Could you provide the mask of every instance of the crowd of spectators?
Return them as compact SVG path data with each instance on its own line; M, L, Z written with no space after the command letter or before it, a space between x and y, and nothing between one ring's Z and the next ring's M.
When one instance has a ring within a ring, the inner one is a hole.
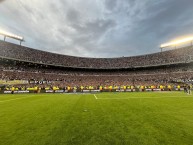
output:
M128 85L167 85L173 83L181 82L191 80L193 81L193 47L189 47L146 55L132 57L110 58L87 58L77 57L55 54L38 50L33 49L1 41L0 42L0 80L28 80L30 85L35 85L29 82L38 81L45 81L50 83L44 85L56 85L61 87L70 86L107 86L111 85L115 86ZM86 68L84 69L77 69L79 68ZM67 67L72 67L72 69Z
M39 73L51 74L60 75L69 75L82 76L86 75L86 76L90 75L97 76L107 75L105 76L115 76L119 75L120 76L128 75L131 76L136 75L159 74L167 74L172 73L189 72L193 72L193 63L180 65L166 66L150 68L136 69L116 70L105 71L87 70L81 69L83 70L71 70L66 68L48 67L44 65L38 65L34 64L32 65L29 63L25 63L16 61L12 61L11 60L12 64L9 63L4 63L5 61L2 62L0 57L0 71L9 71L20 72ZM17 63L15 64L12 63Z
M51 68L45 68L39 64L35 68L28 66L21 63L20 65L16 64L4 63L0 63L0 80L28 80L30 83L30 80L51 82L51 84L56 84L61 87L68 86L81 86L79 85L87 86L91 85L96 87L100 85L104 86L113 85L121 86L119 85L156 85L161 84L165 85L173 83L186 81L189 80L193 80L193 68L192 64L183 66L176 66L159 68L138 70L139 69L114 72L112 71L107 72L103 72L89 71L89 72L81 70L81 71L64 70Z
M109 58L87 58L70 56L57 54L38 50L6 42L2 41L0 41L0 57L15 59L17 59L23 61L27 61L35 63L57 65L66 67L83 68L87 68L106 69L127 68L151 66L180 63L185 63L192 62L193 60L193 47L189 47L172 50L145 55L131 57Z
M0 77L4 80L13 80L11 79L18 80L31 80L48 81L54 84L56 83L61 86L81 86L79 85L87 86L96 86L100 85L104 86L113 85L119 85L117 86L124 85L156 85L161 84L165 85L174 82L189 80L193 80L193 73L191 72L184 72L168 74L167 73L163 74L160 73L156 74L144 74L130 75L126 75L122 76L118 75L110 76L112 75L104 75L98 76L94 75L66 75L58 74L60 75L52 74L40 73L28 72L24 72L6 71L0 72Z

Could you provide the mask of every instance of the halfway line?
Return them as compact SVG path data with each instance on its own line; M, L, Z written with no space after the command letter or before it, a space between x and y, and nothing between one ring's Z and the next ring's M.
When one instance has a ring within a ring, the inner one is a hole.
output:
M95 99L98 99L96 95L94 94Z

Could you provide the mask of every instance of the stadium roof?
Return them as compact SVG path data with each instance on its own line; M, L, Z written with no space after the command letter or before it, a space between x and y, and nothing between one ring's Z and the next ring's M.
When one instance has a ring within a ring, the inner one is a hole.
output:
M24 41L24 37L19 36L5 31L1 30L0 31L0 35L2 35L6 37L12 38L20 41Z

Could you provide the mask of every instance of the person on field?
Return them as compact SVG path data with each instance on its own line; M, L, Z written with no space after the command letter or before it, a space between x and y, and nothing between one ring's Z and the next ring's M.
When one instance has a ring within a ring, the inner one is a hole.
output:
M171 85L168 85L168 90L171 91Z
M177 87L178 91L180 91L180 87L181 88L179 84Z
M14 94L15 88L13 85L11 89L11 94Z
M191 87L192 86L188 85L187 90L187 94L190 95L191 95Z
M187 87L188 86L184 85L184 93L187 93Z

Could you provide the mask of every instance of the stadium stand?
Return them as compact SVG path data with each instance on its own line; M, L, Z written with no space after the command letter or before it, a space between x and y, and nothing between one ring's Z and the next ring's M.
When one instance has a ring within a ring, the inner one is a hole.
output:
M0 41L0 80L20 80L27 81L27 84L17 84L20 88L24 85L27 87L33 87L37 85L42 88L57 86L61 88L65 88L68 86L74 87L75 86L79 87L82 86L91 86L96 89L99 89L100 86L106 87L111 86L140 86L150 87L151 86L160 87L160 85L168 86L169 85L176 85L180 83L188 82L193 80L193 47L188 47L182 48L151 54L131 57L109 58L87 58L70 56L57 54L38 50L14 44L2 41Z
M76 57L64 55L56 54L25 47L1 41L0 44L0 56L5 58L36 63L45 64L56 65L66 67L85 68L106 69L128 68L137 67L141 67L154 66L171 64L184 63L192 62L193 60L193 47L186 47L186 48L167 51L152 54L137 56L131 57L109 58L88 58Z

